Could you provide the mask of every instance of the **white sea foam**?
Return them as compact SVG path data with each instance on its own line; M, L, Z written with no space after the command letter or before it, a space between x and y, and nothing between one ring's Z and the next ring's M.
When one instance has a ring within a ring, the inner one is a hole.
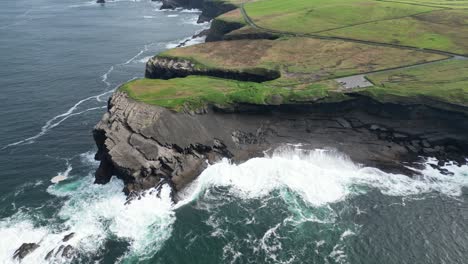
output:
M300 197L310 208L325 208L350 196L363 194L372 188L380 190L385 195L410 196L433 192L456 197L461 195L461 188L468 185L468 166L458 167L450 163L443 167L455 175L444 175L428 165L422 170L423 176L413 179L403 175L388 174L376 169L361 167L353 163L345 156L338 153L325 151L315 151L307 152L289 149L276 152L272 155L253 159L239 165L233 164L226 160L208 167L197 180L181 193L181 201L174 206L171 199L169 186L164 186L159 196L148 193L141 198L125 205L126 196L121 192L123 185L120 180L114 179L107 185L94 185L92 176L51 185L48 189L49 193L65 201L57 215L61 223L55 223L39 226L35 225L31 216L21 212L0 221L0 263L10 263L14 251L23 243L39 242L41 246L26 257L22 263L41 263L49 250L56 250L62 245L70 244L84 254L98 254L108 239L115 237L127 241L130 245L122 260L137 256L140 260L150 257L157 252L171 235L177 209L206 194L214 187L228 187L230 194L245 199L267 199L274 190L280 190L280 197L288 204L299 204L292 197ZM252 238L254 250L266 252L270 261L280 260L278 253L282 250L281 237L282 229L290 224L292 220L288 217L271 226L261 237ZM346 257L342 241L355 234L356 230L344 229L332 251L329 256L339 262L346 263ZM219 212L214 216L209 218L206 223L214 229L213 236L223 237L224 233L220 232L226 219ZM226 257L235 259L240 256L236 246L230 242L222 248ZM88 152L80 155L81 162L95 168L97 164L92 159L92 153ZM75 236L66 243L62 241L63 236L75 231ZM304 219L309 219L311 214L304 212ZM295 196L283 194L291 191ZM61 261L59 253L55 260ZM317 248L324 243L318 241Z
M198 9L184 9L179 12L184 13L195 13L197 14L202 12Z
M82 3L78 4L70 5L67 7L72 8L76 8L83 7L92 6L97 4L96 1L89 1L87 2Z
M70 163L67 160L67 169L65 171L61 172L59 172L57 176L53 177L51 180L52 183L58 183L67 179L69 175L69 174L72 170L73 169Z
M115 237L128 241L130 245L129 249L124 258L138 255L140 260L149 257L156 252L170 236L172 231L172 225L175 220L169 186L163 186L159 197L154 194L147 194L140 199L125 205L126 196L121 192L123 186L121 181L115 179L106 185L94 185L91 175L81 180L64 184L60 183L49 187L48 192L53 195L68 199L58 213L58 218L65 220L63 224L43 226L35 226L30 216L22 213L18 213L11 217L0 221L0 263L13 263L12 255L24 243L39 243L41 246L25 257L21 263L61 263L65 261L60 254L54 255L61 245L71 245L84 255L95 254L100 251L109 237ZM72 232L76 234L68 241L63 243L62 238ZM54 250L53 257L47 262L44 258L50 250Z
M111 66L107 72L101 76L101 78L102 82L103 82L109 87L111 84L112 83L108 82L108 78L110 74L114 69L114 66Z
M1 149L5 149L9 147L18 145L23 144L30 144L34 142L38 138L46 134L50 130L56 127L69 118L73 116L80 115L87 112L99 109L105 108L107 106L95 107L89 108L79 112L74 112L78 106L87 101L97 98L102 95L92 96L81 100L72 107L66 112L62 114L58 115L47 121L45 125L41 129L39 133L31 137L6 145Z
M182 20L183 25L184 24L188 24L192 25L201 26L205 27L210 25L210 22L208 22L198 23L198 17L194 16L195 17L192 17Z
M176 14L169 14L171 15L167 15L167 17L177 17L180 15Z
M413 178L403 175L386 173L375 168L362 167L354 163L347 157L339 153L328 151L302 151L289 149L277 151L270 157L255 158L239 165L233 164L225 159L221 162L206 169L195 182L188 187L186 193L191 193L191 197L186 197L184 203L195 199L208 189L217 186L229 186L232 194L246 199L266 197L274 190L288 189L301 196L303 200L314 206L322 206L340 201L351 195L356 195L364 193L371 188L377 189L385 195L396 196L405 196L416 195L431 192L436 192L455 197L461 195L463 186L468 186L468 166L458 167L450 163L443 167L455 175L444 175L427 164L421 172L422 176Z
M193 38L194 37L185 38L185 39L174 42L169 42L171 43L166 44L166 48L169 49L175 48L179 46L182 43L184 43L184 47L189 46L195 45L197 44L204 43L206 38L205 36L201 36L203 37L199 37Z
M81 162L86 165L95 166L96 166L100 163L99 162L95 160L95 151L90 151L83 153L79 155L80 157Z

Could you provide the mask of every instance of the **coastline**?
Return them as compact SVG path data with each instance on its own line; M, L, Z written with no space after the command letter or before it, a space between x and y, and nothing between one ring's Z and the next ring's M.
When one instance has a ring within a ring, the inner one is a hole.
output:
M392 173L400 173L410 176L416 174L407 166L417 166L422 157L437 157L439 161L439 170L447 160L463 164L468 151L468 137L462 132L468 129L465 108L421 98L419 103L400 104L378 102L363 94L350 94L351 99L340 102L316 102L257 106L259 105L239 104L228 107L212 105L198 109L186 109L181 113L176 113L164 108L134 101L122 92L116 92L109 101L108 111L93 132L98 148L96 159L102 161L96 173L96 183L105 184L114 174L125 182L124 192L131 197L146 189L157 188L167 182L175 193L194 180L206 167L224 158L229 158L238 164L251 158L262 156L265 151L281 147L287 144L305 144L310 149L324 148L346 154L356 163L377 168ZM225 12L223 7L215 11L212 4L204 10L204 1L163 1L163 8L203 8L199 21ZM166 71L170 74L180 70L180 65L173 68L163 66L155 71L159 73ZM215 30L226 34L230 30ZM217 32L213 41L220 38ZM151 59L147 66L147 76L150 65ZM210 36L213 26L206 34ZM178 65L169 61L167 65ZM189 69L185 76L192 74Z

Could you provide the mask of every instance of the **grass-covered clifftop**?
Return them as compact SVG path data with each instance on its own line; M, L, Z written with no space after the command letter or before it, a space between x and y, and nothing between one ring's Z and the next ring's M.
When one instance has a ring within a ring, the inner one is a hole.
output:
M462 54L468 54L468 0L453 1L409 0L398 1L360 0L261 0L255 1L229 0L223 2L232 4L240 8L222 14L213 21L210 42L193 46L168 50L153 58L153 62L161 58L188 62L196 68L188 77L165 80L153 79L144 79L133 81L122 86L121 90L126 92L135 100L166 107L175 110L198 108L210 104L226 107L238 103L261 104L287 104L344 100L349 99L348 93L366 95L383 102L426 104L439 103L464 107L468 106L468 59ZM279 78L258 83L242 80L239 76L253 70L257 72L279 72ZM221 75L227 79L213 78L224 71L238 73L237 78L230 79L231 74ZM178 71L176 67L165 71ZM340 77L349 77L344 82Z

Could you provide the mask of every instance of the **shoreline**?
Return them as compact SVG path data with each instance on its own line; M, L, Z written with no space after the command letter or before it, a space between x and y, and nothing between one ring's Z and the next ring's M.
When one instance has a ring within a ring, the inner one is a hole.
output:
M170 184L174 194L194 180L207 166L206 160L211 164L228 157L236 164L260 156L269 149L274 149L287 144L307 144L311 149L322 148L334 149L350 157L354 162L393 173L400 173L410 176L415 174L408 166L416 166L423 158L434 157L440 161L437 167L442 173L444 162L453 161L460 165L467 163L468 145L468 136L460 132L468 130L467 108L438 102L434 104L429 98L420 98L420 102L410 104L382 103L362 94L350 93L351 99L336 103L317 102L271 105L260 105L238 104L226 108L214 105L193 110L186 109L180 114L164 108L135 101L122 92L116 91L109 101L108 111L93 132L98 149L96 159L102 161L96 173L96 183L106 184L114 174L125 182L124 192L130 197L137 196L140 191L158 187L165 183ZM164 0L161 8L202 8L199 21L223 10L204 9L204 1ZM181 42L178 46L183 45L197 37L195 33L191 38ZM211 36L212 27L202 33Z

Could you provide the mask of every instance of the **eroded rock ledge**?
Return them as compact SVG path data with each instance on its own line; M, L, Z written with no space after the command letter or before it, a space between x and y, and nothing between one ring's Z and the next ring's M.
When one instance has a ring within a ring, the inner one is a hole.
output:
M126 186L124 191L128 194L155 187L165 182L169 183L175 191L179 190L198 176L208 164L227 156L237 163L257 156L262 156L264 151L276 148L288 143L294 144L301 143L312 149L316 148L335 149L348 155L356 162L380 168L387 171L408 173L402 162L415 161L419 155L434 156L442 160L457 160L464 163L463 157L468 153L468 133L468 118L463 114L443 111L420 105L408 106L378 103L366 97L358 97L353 100L339 103L269 106L247 105L239 105L229 110L212 107L205 109L198 114L176 113L160 107L137 102L131 99L124 92L116 92L109 101L108 111L95 128L94 135L98 148L97 159L101 161L99 168L96 173L96 183L107 183L113 174L123 180Z
M186 77L190 75L196 75L209 76L244 81L261 82L273 80L280 77L280 72L262 68L255 68L238 70L220 69L211 69L202 67L198 67L192 62L188 60L176 58L168 58L156 56L147 61L145 75L146 78L159 79L168 79L182 77Z

